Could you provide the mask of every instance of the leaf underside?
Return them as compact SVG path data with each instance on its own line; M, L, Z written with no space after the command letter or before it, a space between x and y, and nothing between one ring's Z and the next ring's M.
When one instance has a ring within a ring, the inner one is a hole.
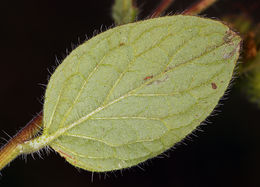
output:
M44 130L43 135L48 135L56 137L49 145L69 161L73 165L88 170L98 172L116 170L133 166L157 155L168 149L191 133L213 110L224 93L232 77L233 70L238 58L241 39L225 25L220 22L197 17L180 15L159 18L142 21L117 27L100 34L81 45L72 52L55 71L51 78L46 91L44 107Z

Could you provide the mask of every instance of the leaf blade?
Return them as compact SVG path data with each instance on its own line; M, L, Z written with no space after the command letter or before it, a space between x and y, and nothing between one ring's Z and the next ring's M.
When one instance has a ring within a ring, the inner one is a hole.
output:
M52 134L57 138L49 144L72 164L82 168L94 171L108 171L128 167L144 161L166 150L182 139L199 125L212 111L227 87L239 54L240 38L227 27L221 23L206 19L188 16L171 16L130 24L112 29L101 34L86 42L71 53L57 69L51 79L46 92L46 98L44 106L44 134Z

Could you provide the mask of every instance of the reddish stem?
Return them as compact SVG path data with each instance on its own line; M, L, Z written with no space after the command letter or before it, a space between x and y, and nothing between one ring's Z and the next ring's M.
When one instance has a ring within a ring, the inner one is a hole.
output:
M34 117L31 121L27 123L27 125L16 134L10 141L15 141L20 144L33 138L39 131L41 129L42 123L43 112L41 111L38 115Z
M217 1L218 0L201 0L197 2L183 12L184 15L196 15L200 13L209 7Z
M162 0L162 1L159 5L153 12L150 17L153 18L159 17L174 1L175 0Z
M41 112L34 118L21 130L11 139L10 138L9 142L0 149L0 170L3 168L10 162L17 157L20 153L18 147L21 144L35 137L40 130L43 123L42 122L42 112Z

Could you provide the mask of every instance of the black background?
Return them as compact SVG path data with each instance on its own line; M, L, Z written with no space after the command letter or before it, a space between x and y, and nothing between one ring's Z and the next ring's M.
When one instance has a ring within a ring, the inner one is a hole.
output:
M48 155L44 154L42 159L35 155L35 160L29 155L26 163L20 157L12 162L10 166L1 171L0 182L0 187L15 186L63 187L80 186L97 187L108 186L122 186L129 187L136 186L193 187L246 186L253 187L260 186L260 110L253 104L249 103L239 91L234 87L218 109L219 114L208 119L213 123L201 127L204 132L196 132L197 137L192 137L192 141L186 140L173 150L168 150L164 158L156 158L128 170L98 174L94 173L92 181L92 173L87 171L79 170L69 164L62 158L54 152ZM85 35L92 37L94 30L100 30L101 25L106 26L112 25L113 21L110 16L112 0L81 0L61 1L47 0L41 1L29 0L11 1L0 1L0 43L0 70L0 137L9 139L5 132L12 136L20 129L38 112L42 109L42 99L45 87L41 85L47 84L47 80L55 65L55 56L61 60L66 54L66 49L71 52L71 43L76 44L85 40ZM256 22L260 22L259 5L259 0L222 0L205 12L206 16L219 18L228 13L240 14L247 11ZM157 5L159 0L137 0L142 9L140 19L145 18ZM177 0L170 9L173 13L180 13L194 1L188 0ZM0 143L6 143L3 139Z

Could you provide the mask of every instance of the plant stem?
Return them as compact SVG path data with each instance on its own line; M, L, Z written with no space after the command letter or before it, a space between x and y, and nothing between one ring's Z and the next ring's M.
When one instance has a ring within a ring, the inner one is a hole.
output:
M206 9L208 8L218 0L201 0L197 2L183 12L184 15L196 15L202 12Z
M150 17L152 18L159 17L174 1L175 0L162 0L162 1L159 5L153 12Z
M36 136L40 131L42 124L42 112L41 112L34 118L21 130L5 145L0 149L0 171L9 163L13 160L19 155L23 153L20 145L29 140L30 140Z

